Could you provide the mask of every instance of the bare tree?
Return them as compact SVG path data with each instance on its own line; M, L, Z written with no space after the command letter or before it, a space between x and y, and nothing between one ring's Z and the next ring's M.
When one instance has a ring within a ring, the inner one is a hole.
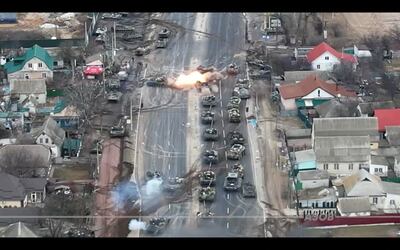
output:
M25 150L18 150L20 151L15 151L2 154L0 161L0 169L7 173L15 176L27 178L39 176L45 176L46 172L48 168L48 163L44 161L42 157L32 152Z
M386 90L388 94L391 98L391 100L394 100L394 98L397 92L398 92L398 88L397 84L398 78L397 80L395 76L384 74L382 78L383 83L382 87Z
M97 112L98 113L101 109L101 102L104 91L103 85L99 82L93 83L95 82L84 80L74 81L74 84L71 84L66 87L64 92L68 103L76 107L78 111L81 118L83 118L83 122L81 123L81 127L88 125L92 127L91 122Z
M391 38L395 41L399 43L400 41L400 27L399 25L395 25L389 30L389 34L390 38Z
M332 72L335 77L338 81L347 83L352 84L356 83L357 79L357 76L354 70L353 71L353 66L351 62L349 62L341 61L341 63L335 66L333 72Z

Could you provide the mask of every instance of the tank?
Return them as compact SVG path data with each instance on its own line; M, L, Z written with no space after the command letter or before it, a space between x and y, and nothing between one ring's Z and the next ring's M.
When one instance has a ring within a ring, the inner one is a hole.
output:
M208 72L213 72L216 70L212 67L205 67L202 65L201 65L197 67L197 71L198 71L202 74L204 74Z
M239 163L235 163L232 167L232 172L235 172L239 174L239 177L243 179L244 177L244 169L243 165Z
M165 217L157 217L150 219L150 220L147 225L145 230L146 230L147 233L152 234L160 234L165 231L166 228L170 221L170 219Z
M244 137L243 136L240 132L236 131L231 131L233 132L229 132L228 137L230 141L233 144L231 145L236 144L241 144L243 145L245 141Z
M227 191L237 191L241 188L242 182L242 178L240 178L238 173L236 172L228 172L227 176L225 177L224 184L224 189Z
M248 198L255 198L256 196L256 191L255 186L248 182L246 182L245 184L244 182L242 189L243 197Z
M233 63L229 65L228 64L227 72L228 74L233 75L237 75L239 71L239 67L235 64Z
M211 111L203 111L201 114L201 120L203 124L210 124L214 121L215 113Z
M239 144L233 144L231 148L229 150L227 154L227 158L231 160L240 160L245 154L245 147L243 145Z
M201 173L200 172L199 178L200 176L200 185L203 186L211 186L215 185L216 179L216 177L215 172L208 170L209 171L205 171Z
M240 123L241 120L240 113L239 109L235 108L232 108L228 110L228 112L229 122L236 123Z
M213 128L206 128L203 133L203 138L207 141L217 141L219 136L217 129Z
M218 152L215 150L207 150L203 152L203 159L204 163L209 164L216 164L218 161Z
M214 201L216 192L215 188L209 187L204 187L199 190L199 201L207 201L211 202Z
M206 95L208 96L203 96L201 100L201 104L205 107L212 107L216 106L217 102L215 95Z
M171 178L166 179L168 180L163 181L162 186L163 191L168 192L174 192L179 190L183 188L184 184L184 178L177 177L173 177Z

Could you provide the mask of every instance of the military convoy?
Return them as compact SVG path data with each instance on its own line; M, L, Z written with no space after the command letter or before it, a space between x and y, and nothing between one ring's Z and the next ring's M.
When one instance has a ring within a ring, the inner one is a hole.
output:
M168 192L174 192L182 189L184 185L184 178L176 177L174 178L168 178L167 180L163 181L162 186L163 191Z
M231 160L240 160L245 154L245 147L243 145L239 144L233 144L231 148L228 150L227 154L227 158Z
M203 136L204 140L209 141L217 141L219 137L217 129L213 128L206 128L203 133Z
M214 201L216 193L216 192L215 188L211 187L202 187L199 191L199 201L206 201L210 202Z
M199 178L200 176L200 185L203 186L211 186L215 185L216 180L216 176L215 172L208 170L209 171L205 171L201 173L200 172Z
M232 96L229 101L227 105L227 109L229 110L233 108L239 109L241 101L242 100L238 97L234 96Z
M146 85L150 87L167 87L168 85L167 78L164 76L159 76L161 77L150 78L146 81Z
M203 159L204 163L209 164L216 164L218 161L218 152L215 150L207 150L203 152Z
M236 123L240 123L241 121L241 116L240 112L238 108L232 108L228 110L228 114L229 122Z
M238 173L239 177L243 179L244 177L244 167L239 163L235 163L232 167L232 171Z
M238 191L241 187L242 183L242 179L237 172L228 172L227 176L225 177L224 184L224 189L227 191Z
M242 189L242 193L244 198L255 198L256 196L256 191L255 186L248 182L246 182L245 184L244 182Z
M241 144L243 145L245 141L244 137L243 136L240 132L236 131L231 131L231 133L230 131L228 135L229 141L233 144L231 145L236 144Z

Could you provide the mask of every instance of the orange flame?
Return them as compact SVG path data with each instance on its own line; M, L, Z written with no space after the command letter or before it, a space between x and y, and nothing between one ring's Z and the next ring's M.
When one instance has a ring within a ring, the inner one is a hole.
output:
M182 74L178 76L174 83L175 87L180 88L192 88L198 83L204 83L216 80L222 79L223 77L222 73L216 72L208 72L204 74L199 73L198 71L194 71L188 74L182 73Z

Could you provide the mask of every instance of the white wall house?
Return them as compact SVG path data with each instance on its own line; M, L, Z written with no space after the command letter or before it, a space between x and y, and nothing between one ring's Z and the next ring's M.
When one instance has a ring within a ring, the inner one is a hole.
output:
M333 71L333 69L334 65L339 64L340 64L340 60L337 57L330 53L331 52L326 51L318 57L311 62L311 65L313 70L322 71Z
M37 128L32 131L32 134L35 139L36 144L44 145L50 148L52 153L52 157L60 157L61 155L61 150L65 137L65 131L60 127L58 125L56 121L50 117L48 117L41 127Z
M347 216L351 217L356 216L369 216L371 211L371 206L368 197L352 197L348 198L339 198L337 206L338 211L341 216Z
M302 185L302 189L310 189L324 187L329 187L329 175L327 171L321 170L309 170L307 171L300 171L297 175L297 181L301 183Z
M50 136L44 133L44 134L39 135L36 139L36 144L44 145L49 147L50 148L52 153L52 157L59 157L61 154L61 150L55 143Z
M387 177L388 173L388 163L385 156L373 156L375 155L371 156L371 164L369 170L370 173L374 175L376 175L380 177Z
M317 162L317 169L321 170L325 170L328 171L331 176L337 176L339 177L344 176L348 176L356 173L361 169L368 169L369 167L369 163L370 162L367 161L363 162L350 162L352 163L344 162L329 162L331 163L325 162L326 163Z

